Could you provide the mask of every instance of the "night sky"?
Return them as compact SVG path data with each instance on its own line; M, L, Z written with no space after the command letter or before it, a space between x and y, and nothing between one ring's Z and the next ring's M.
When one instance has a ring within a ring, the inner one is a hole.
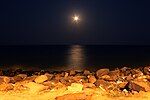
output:
M37 45L64 44L114 44L125 45L123 44L132 45L150 45L150 0L1 0L0 3L0 45L33 45L31 44ZM77 13L81 19L79 23L72 23L72 16Z

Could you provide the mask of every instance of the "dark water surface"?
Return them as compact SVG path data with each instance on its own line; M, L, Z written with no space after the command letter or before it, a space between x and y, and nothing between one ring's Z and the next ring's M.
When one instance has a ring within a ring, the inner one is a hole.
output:
M16 68L16 65L21 66L25 69L36 69L57 70L64 70L73 69L80 70L84 69L95 70L106 67L111 68L121 67L126 66L131 67L142 66L150 64L150 46L130 46L110 45L90 45L86 46L80 45L51 45L47 46L0 46L0 64L1 68L10 68L15 66Z

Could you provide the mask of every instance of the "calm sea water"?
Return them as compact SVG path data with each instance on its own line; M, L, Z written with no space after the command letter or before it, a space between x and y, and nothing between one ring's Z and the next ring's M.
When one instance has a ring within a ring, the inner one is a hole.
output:
M92 70L96 70L100 68L104 68L106 67L110 68L125 67L123 66L133 67L149 65L150 63L150 46L130 46L110 45L90 45L86 46L82 45L51 45L47 46L0 46L0 67L7 69L5 68L21 67L24 69L34 69L55 70L67 70L71 69L80 70L87 69Z

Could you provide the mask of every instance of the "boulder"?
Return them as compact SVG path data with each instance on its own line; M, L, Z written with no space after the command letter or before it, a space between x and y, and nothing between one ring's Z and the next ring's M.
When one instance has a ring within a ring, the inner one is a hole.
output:
M8 77L3 77L3 81L6 83L9 83L10 82L10 78Z
M86 76L91 74L90 71L86 70L84 70L83 74Z
M96 81L96 80L95 76L90 76L92 75L88 76L88 79L89 83L95 83Z
M143 69L144 74L149 75L150 75L150 66L144 67L144 71Z
M83 85L81 84L76 83L72 83L71 86L69 86L67 87L68 91L77 92L81 92L83 88Z
M74 70L70 70L69 75L72 76L76 75L76 71Z
M99 79L95 81L97 82L93 83L97 86L104 85L108 83L106 81L102 79Z
M43 90L46 90L50 87L46 86L42 85L43 84L39 84L32 82L30 82L24 85L28 88L29 88L29 92L34 94L38 93Z
M27 78L27 75L25 74L18 74L17 76L21 77L23 79Z
M86 88L90 88L95 87L95 84L91 83L83 83L83 87Z
M96 71L96 77L99 78L104 75L107 75L109 73L109 69L100 69Z
M52 79L54 75L53 74L45 73L44 76L45 74L48 78L48 80L51 80Z
M48 80L48 77L45 75L39 75L41 76L37 76L37 77L34 81L37 83L43 83L43 82Z
M137 92L142 91L147 91L145 92L150 91L150 84L148 82L138 81L133 81L129 83L129 88L134 91L139 91Z

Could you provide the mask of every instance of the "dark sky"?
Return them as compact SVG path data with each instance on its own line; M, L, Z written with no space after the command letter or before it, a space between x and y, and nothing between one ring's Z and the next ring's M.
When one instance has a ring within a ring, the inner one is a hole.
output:
M134 44L139 45L143 44L150 45L150 0L1 0L0 3L0 45L12 45L12 44L16 45L39 44L70 44L74 43L83 44L128 44ZM80 14L81 19L80 23L76 24L72 22L71 17L75 14Z

